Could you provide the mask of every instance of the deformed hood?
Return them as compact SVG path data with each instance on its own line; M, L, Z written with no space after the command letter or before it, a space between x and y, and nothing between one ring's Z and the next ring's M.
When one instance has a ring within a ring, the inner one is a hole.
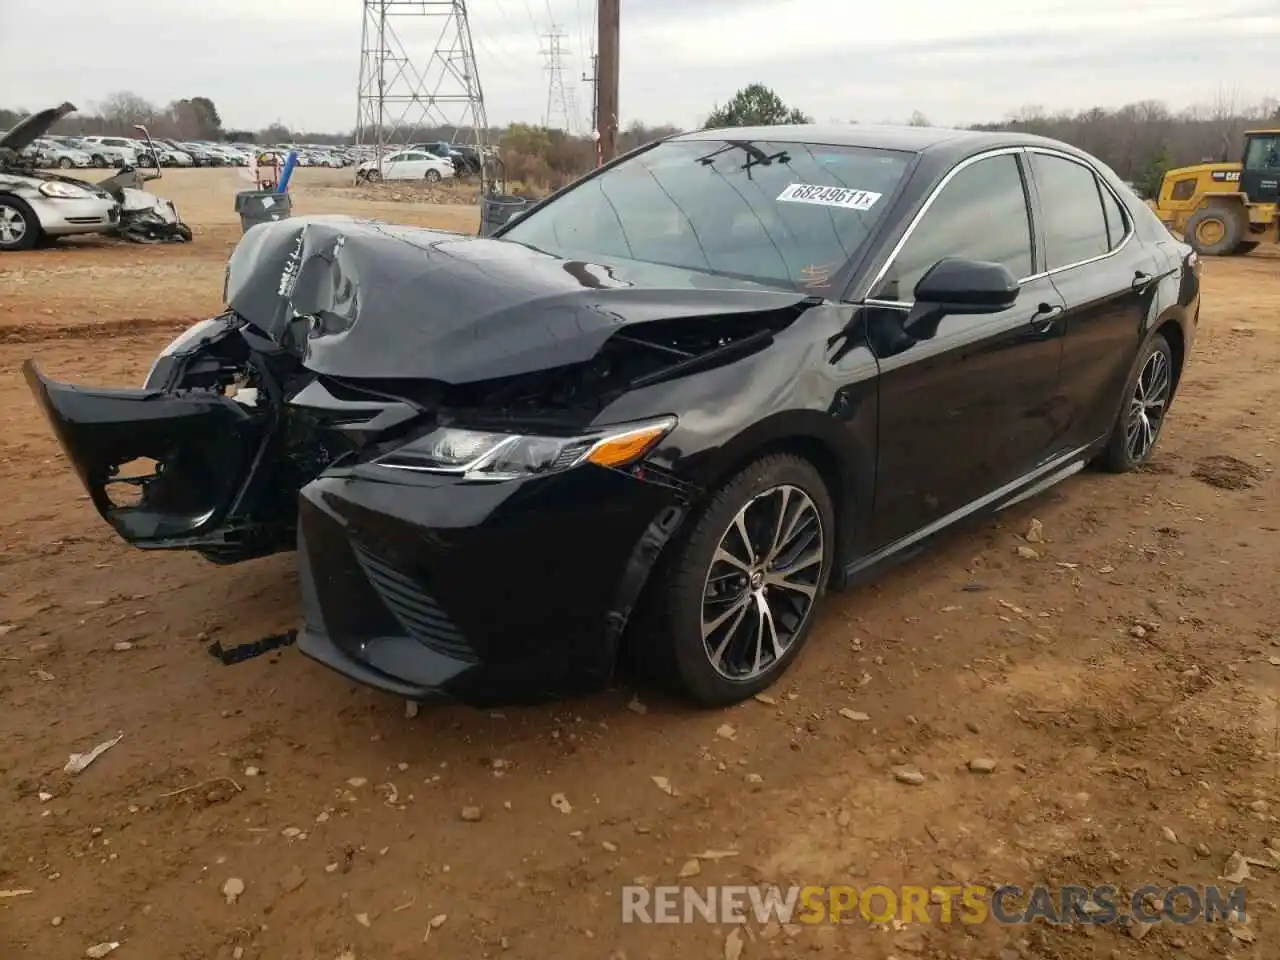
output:
M25 118L0 138L0 149L7 148L19 153L34 141L48 132L57 122L77 109L72 103L64 102L60 106L39 111Z
M306 367L317 373L359 378L422 378L457 384L506 377L589 360L622 326L662 319L756 313L793 308L808 299L804 295L703 273L625 261L608 265L561 259L517 243L336 216L285 219L253 227L240 241L227 267L226 305L266 334L301 353Z

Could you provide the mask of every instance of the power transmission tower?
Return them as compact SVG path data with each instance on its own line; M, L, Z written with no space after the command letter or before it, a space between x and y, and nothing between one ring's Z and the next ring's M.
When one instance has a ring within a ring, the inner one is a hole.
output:
M452 142L475 146L481 160L482 178L487 182L485 139L488 125L465 0L361 0L363 7L361 54L357 97L356 146L373 146L378 157L429 137L433 130L448 129Z
M549 32L542 36L548 44L540 51L545 58L548 81L547 101L543 124L547 129L562 129L570 132L573 127L564 80L564 63L563 58L565 51L561 43L567 37L553 24Z

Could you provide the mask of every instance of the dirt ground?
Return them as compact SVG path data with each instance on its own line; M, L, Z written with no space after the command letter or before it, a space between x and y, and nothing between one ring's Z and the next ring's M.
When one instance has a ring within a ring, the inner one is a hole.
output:
M196 231L193 244L149 248L87 239L0 260L0 572L0 957L52 960L118 941L112 960L475 957L595 960L745 957L972 958L1278 957L1279 852L1280 681L1280 446L1280 257L1272 253L1207 263L1201 336L1153 464L1123 478L1086 473L941 546L872 585L832 597L805 654L773 695L723 712L693 712L648 690L616 689L584 701L494 713L431 705L411 719L401 701L354 686L291 650L227 668L204 651L210 637L241 644L297 625L292 555L224 569L184 556L128 550L97 517L52 439L17 370L31 356L56 376L89 383L136 384L165 342L192 320L217 312L225 259L240 233L231 207L237 171L173 171L158 184ZM1235 851L1252 858L1247 925L1162 923L1152 928L868 923L787 927L623 924L619 904L624 884L1034 884L1200 885L1218 883ZM338 187L340 173L301 171L297 210L351 212L472 231L474 208L370 201ZM81 774L64 773L69 754L124 735ZM737 855L701 860L696 878L677 881L691 859L710 849ZM903 763L924 772L918 785L894 778ZM995 760L993 773L970 772L975 758ZM1035 518L1047 542L1023 540Z

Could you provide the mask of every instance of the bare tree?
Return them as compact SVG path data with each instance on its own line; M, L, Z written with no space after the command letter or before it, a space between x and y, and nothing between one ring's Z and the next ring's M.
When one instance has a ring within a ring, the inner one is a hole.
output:
M149 101L137 94L130 91L119 91L108 94L97 106L97 112L106 123L123 130L137 123L152 123L156 117L158 111Z

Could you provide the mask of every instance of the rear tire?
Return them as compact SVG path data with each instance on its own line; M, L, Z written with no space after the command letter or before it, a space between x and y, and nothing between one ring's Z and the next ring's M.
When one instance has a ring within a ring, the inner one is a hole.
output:
M1240 215L1240 211L1227 206L1213 205L1201 207L1188 219L1184 233L1185 240L1198 254L1210 256L1228 256L1244 240L1245 226Z
M834 508L823 478L810 462L792 455L775 453L750 464L715 492L687 535L673 542L649 599L651 622L645 653L652 673L704 707L726 706L744 700L774 683L789 667L806 643L833 564L835 536Z
M428 169L425 174L425 179L427 183L432 184L438 183L441 179L441 175L439 171L432 169Z
M1159 333L1149 343L1135 373L1126 384L1123 401L1110 437L1097 462L1103 469L1113 473L1123 473L1136 469L1148 460L1160 436L1172 397L1175 374L1172 351L1166 338Z
M70 158L64 157L59 159L58 166L62 169L71 169L73 166L73 162Z
M42 232L38 219L28 204L18 198L9 196L0 196L0 251L21 251L33 249L40 238Z

